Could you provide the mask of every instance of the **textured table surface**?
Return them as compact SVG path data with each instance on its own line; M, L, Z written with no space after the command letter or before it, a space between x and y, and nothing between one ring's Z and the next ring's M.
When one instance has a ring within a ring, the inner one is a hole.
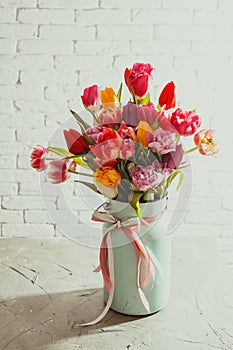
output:
M230 265L225 264L218 240L209 238L183 238L173 237L172 258L171 296L169 305L163 311L148 317L129 317L110 311L103 321L97 325L83 328L77 327L78 323L91 320L103 309L102 288L102 275L91 272L98 263L98 250L84 247L64 239L49 239L45 240L27 239L0 239L0 350L66 350L127 349L132 350L141 349L182 350L233 349L233 280Z

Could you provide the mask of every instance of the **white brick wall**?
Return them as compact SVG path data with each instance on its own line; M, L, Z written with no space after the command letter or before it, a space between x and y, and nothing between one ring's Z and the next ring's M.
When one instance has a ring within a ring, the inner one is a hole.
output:
M1 224L0 235L10 237L19 236L44 237L59 234L56 228L65 212L65 204L47 187L47 200L55 222L50 222L40 196L40 190L37 173L30 169L29 157L32 146L38 143L45 144L54 129L69 117L69 108L82 109L79 97L85 86L96 83L103 87L107 85L117 88L123 77L124 68L139 60L152 63L157 69L153 83L152 94L158 94L165 83L173 79L176 83L179 103L186 108L196 108L203 117L203 125L216 129L221 150L217 158L204 158L195 154L193 161L193 197L189 211L176 234L183 235L211 235L229 237L232 233L232 189L233 185L232 166L232 89L233 55L232 45L233 33L233 4L232 0L93 0L0 0L0 7L0 156L0 220ZM78 211L77 219L89 220L89 204L80 202L80 189L71 182L64 187L65 195L74 211Z

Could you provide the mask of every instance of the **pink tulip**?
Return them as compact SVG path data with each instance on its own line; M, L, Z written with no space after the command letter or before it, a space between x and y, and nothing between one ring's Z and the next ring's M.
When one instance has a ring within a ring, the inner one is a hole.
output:
M125 160L133 156L135 149L135 145L132 139L128 138L127 138L123 140L122 147L120 153L120 158L124 159Z
M132 171L130 173L131 178L132 176L133 183L138 190L143 191L147 191L150 189L158 187L161 183L163 181L164 177L161 173L162 172L157 172L156 173L155 168L153 164L145 167L138 166L134 167Z
M115 108L109 108L102 112L101 113L99 116L99 120L100 124L101 124L108 127L114 127L115 125L120 123L122 118L122 114L120 110L121 109Z
M199 116L193 111L183 111L181 108L177 108L172 114L170 119L170 123L174 126L178 133L183 136L189 136L194 134L201 124L201 120Z
M137 98L143 98L148 92L148 82L154 68L149 64L145 64L141 63L137 62L139 63L135 63L131 69L126 68L125 71L124 75L126 84L128 88L131 93L132 93L132 89Z
M176 148L176 138L175 134L168 131L165 131L161 128L159 128L155 130L153 134L148 133L148 146L153 152L157 152L161 154L165 154L175 150Z
M76 164L68 159L62 160L59 159L57 160L50 161L50 168L48 172L48 176L53 184L58 184L64 182L70 178L70 175L69 170L75 170L76 166Z
M145 121L150 125L152 125L159 115L159 112L155 110L155 106L151 103L146 104L148 105L137 105L131 102L130 102L123 107L123 115L122 119L127 125L131 125L133 127L137 127L140 121Z

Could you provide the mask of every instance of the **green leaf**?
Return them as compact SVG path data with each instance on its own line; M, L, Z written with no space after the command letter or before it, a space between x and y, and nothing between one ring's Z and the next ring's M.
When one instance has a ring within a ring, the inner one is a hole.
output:
M142 192L138 192L134 191L133 196L130 202L130 206L131 205L134 210L135 208L136 213L140 218L141 214L140 208L139 205L140 198L145 194Z
M86 186L90 189L99 194L100 194L96 187L93 183L91 183L84 181L78 180L74 180L74 182L78 182Z
M89 145L94 145L94 142L93 141L88 135L85 131L84 127L81 125L80 126L82 133L83 136L86 141Z
M82 126L85 130L91 127L90 126L90 125L83 120L75 111L71 110L70 111L77 121L81 128L81 124Z
M117 93L117 97L119 102L121 101L121 97L123 84L121 83Z
M161 107L159 103L157 106L158 113L159 112L161 111Z
M137 104L137 101L135 93L133 89L131 89L132 91L133 102L136 104Z
M73 156L73 154L66 150L62 148L56 147L48 147L48 150L58 155L66 155Z
M181 172L178 174L180 175L179 178L178 185L177 183L176 191L178 191L182 183L184 176L185 175Z
M148 93L144 98L140 99L137 100L137 103L141 105L145 105L149 103L150 101L150 93Z

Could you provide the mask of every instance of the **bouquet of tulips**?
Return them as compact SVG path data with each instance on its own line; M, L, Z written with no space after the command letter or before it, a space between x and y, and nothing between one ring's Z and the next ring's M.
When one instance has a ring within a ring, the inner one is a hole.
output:
M93 115L93 126L89 124L75 112L71 111L79 126L79 131L74 129L64 130L64 135L68 150L55 147L45 148L41 146L35 147L31 155L31 166L39 171L47 170L48 177L54 185L65 181L72 175L77 176L76 180L108 198L130 203L140 216L140 203L157 200L166 196L170 185L175 177L179 175L178 190L183 178L182 168L188 166L183 160L184 154L197 150L203 155L211 155L217 152L212 130L198 130L201 125L201 119L195 110L186 111L176 107L175 84L171 81L164 87L155 105L150 99L149 82L154 68L149 64L135 63L131 69L126 68L124 74L125 83L130 93L130 99L124 106L121 102L122 84L116 93L112 87L107 87L102 90L96 85L85 88L81 97L84 107ZM182 146L181 137L193 136L194 146L185 152ZM89 181L80 179L81 175L92 179ZM79 170L80 166L85 168L85 172ZM57 156L51 157L51 152Z

